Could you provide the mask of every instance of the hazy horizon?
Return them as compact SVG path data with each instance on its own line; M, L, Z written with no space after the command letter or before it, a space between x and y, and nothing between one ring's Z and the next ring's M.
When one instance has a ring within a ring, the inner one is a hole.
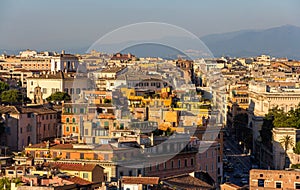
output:
M92 0L88 1L72 0L57 0L47 1L31 0L27 1L23 0L3 0L0 4L0 49L16 50L21 49L53 50L62 49L74 49L88 47L99 38L108 33L120 27L140 22L160 22L167 23L181 27L200 37L210 34L230 32L242 30L260 30L289 24L290 25L300 26L300 13L297 8L300 7L300 1L294 0L281 1L261 0L246 1L232 0L225 1L209 0L198 1L192 0L188 2L176 0L162 1L157 0L149 1L132 0L124 1L106 1Z

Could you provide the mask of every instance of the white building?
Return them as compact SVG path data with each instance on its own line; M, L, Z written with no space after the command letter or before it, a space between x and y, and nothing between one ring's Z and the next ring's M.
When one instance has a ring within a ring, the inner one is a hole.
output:
M75 72L77 69L79 64L79 60L77 56L70 54L65 54L63 50L62 53L63 54L53 56L51 59L51 71L62 71Z
M34 91L35 87L41 87L42 95L42 97L44 100L52 94L56 92L66 92L73 98L71 99L75 99L79 98L80 93L84 90L87 90L88 86L88 79L85 77L79 78L81 77L76 77L76 78L69 73L57 72L53 72L49 73L45 73L41 75L36 75L32 77L28 77L27 80L27 97L34 101Z

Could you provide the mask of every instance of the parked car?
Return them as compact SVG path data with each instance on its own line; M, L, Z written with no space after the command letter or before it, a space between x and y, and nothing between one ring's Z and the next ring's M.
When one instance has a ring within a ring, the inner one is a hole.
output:
M248 179L244 178L242 178L241 181L241 183L245 185L246 184L248 184Z

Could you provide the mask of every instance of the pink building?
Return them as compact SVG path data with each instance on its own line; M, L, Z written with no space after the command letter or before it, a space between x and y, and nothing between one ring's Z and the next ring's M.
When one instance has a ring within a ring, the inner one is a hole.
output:
M5 138L0 140L1 145L9 146L13 150L22 150L23 148L31 143L34 144L41 142L50 138L58 137L57 118L57 112L49 108L43 107L41 104L36 106L0 106L1 121L5 127Z

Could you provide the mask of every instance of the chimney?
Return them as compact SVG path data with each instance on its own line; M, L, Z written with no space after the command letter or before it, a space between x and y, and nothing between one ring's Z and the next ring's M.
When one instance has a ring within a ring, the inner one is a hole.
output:
M65 50L62 50L61 53L62 54L64 55L65 54Z

